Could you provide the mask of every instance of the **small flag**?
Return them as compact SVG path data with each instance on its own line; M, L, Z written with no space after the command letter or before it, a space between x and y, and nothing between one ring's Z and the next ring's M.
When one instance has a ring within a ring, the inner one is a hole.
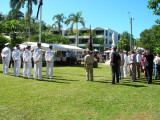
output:
M92 50L92 41L91 30L91 26L90 24L89 36L89 44L88 48L91 52Z
M37 18L38 20L39 10L40 8L43 4L42 0L40 0L39 3L37 14Z

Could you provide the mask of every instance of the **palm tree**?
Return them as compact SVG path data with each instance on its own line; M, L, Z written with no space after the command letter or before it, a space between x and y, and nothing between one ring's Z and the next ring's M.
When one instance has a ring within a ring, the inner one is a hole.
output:
M76 41L75 45L78 46L78 23L81 23L84 28L85 26L85 22L83 17L81 17L82 13L81 11L75 14L70 14L68 18L65 22L65 24L68 26L71 22L71 28L72 30L75 23L76 23Z
M56 22L54 22L53 26L57 26L58 27L58 31L60 35L61 34L61 30L62 26L61 23L63 23L65 18L63 14L58 14L56 15L51 19ZM55 21L55 20L56 20L57 21Z
M16 39L17 33L21 31L22 27L21 29L20 21L16 20L12 20L10 21L6 21L5 23L5 27L4 28L7 34L9 34L11 37L11 43L12 47L16 45L17 41Z
M25 20L28 20L29 24L28 25L29 34L28 41L30 41L30 19L33 11L32 8L32 4L37 5L37 0L10 0L10 7L13 9L19 10L22 6L23 9L24 7L25 2L27 2L26 7L27 7L27 11L25 15Z
M11 9L13 10L10 10L7 16L7 20L21 20L19 19L24 18L24 14L20 11L15 9Z

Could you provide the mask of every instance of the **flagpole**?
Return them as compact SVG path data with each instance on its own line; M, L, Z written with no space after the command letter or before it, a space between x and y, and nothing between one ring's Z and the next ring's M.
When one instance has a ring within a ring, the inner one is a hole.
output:
M42 4L40 7L40 16L39 29L39 43L41 43L41 27L42 15Z

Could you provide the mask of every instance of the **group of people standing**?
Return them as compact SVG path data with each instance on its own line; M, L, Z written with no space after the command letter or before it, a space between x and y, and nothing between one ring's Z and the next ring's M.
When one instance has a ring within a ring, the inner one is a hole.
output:
M18 45L16 45L16 49L11 53L11 49L9 47L9 43L6 43L4 48L1 53L3 65L3 73L8 75L8 69L11 57L13 57L12 58L14 62L14 75L15 77L19 77L20 69L21 62L23 62L23 76L25 79L27 75L30 80L31 78L31 77L32 60L31 60L33 56L34 66L34 70L33 75L35 80L37 80L37 77L40 80L42 80L42 59L43 53L41 48L41 44L39 43L38 42L37 47L38 48L34 49L33 54L31 51L31 47L29 44L22 53L20 50L20 46ZM48 78L52 79L53 78L53 74L54 56L54 51L52 49L54 48L51 46L48 47L50 48L46 51L45 55L46 65L46 76L47 80ZM21 61L21 54L23 58L23 61Z
M67 51L66 54L66 61L67 65L73 65L75 61L74 59L75 57L75 53L72 51Z
M113 52L111 54L111 58L110 62L112 74L112 80L111 84L115 84L115 75L116 77L116 83L119 83L119 79L129 76L132 76L132 82L135 82L136 78L140 78L140 74L143 69L145 75L147 78L147 84L151 84L152 82L153 65L155 64L155 70L154 68L155 75L155 79L157 79L158 72L160 75L160 57L159 53L154 59L154 55L150 52L152 51L148 50L141 55L140 52L141 51L132 51L128 52L128 56L126 51L117 51L115 46L113 49Z
M149 84L153 83L152 82L153 65L155 66L154 68L155 74L155 78L156 80L159 73L160 75L160 55L157 55L154 59L154 55L150 52L152 51L148 50L144 53L141 55L139 51L133 52L135 51L132 51L128 52L128 56L126 51L117 51L115 46L112 50L110 63L111 67L112 76L112 80L111 84L115 84L115 76L116 78L116 83L119 83L119 80L124 78L125 77L132 76L132 82L135 82L136 78L140 78L140 73L143 69L144 73L144 74L147 78L147 83ZM42 62L43 52L41 48L41 44L37 42L37 47L38 48L34 49L33 54L31 51L31 47L29 44L22 53L20 50L20 46L16 44L16 48L11 54L11 50L9 47L9 43L6 43L4 48L1 53L3 65L3 73L7 75L9 74L8 69L11 57L13 57L12 58L14 62L14 75L15 77L19 77L20 69L21 62L23 62L23 77L31 79L32 57L34 62L34 67L33 76L35 80L40 79L38 80L42 80L42 73L41 75L42 69ZM46 70L46 78L49 79L47 78L53 79L54 54L53 47L54 46L49 46L49 49L45 52ZM89 52L91 51L87 50L87 55L85 55L84 60L84 67L86 70L86 80L89 81L89 76L92 82L93 80L93 70L94 56ZM74 57L74 52L71 52L67 51L66 54L67 61L68 65L72 65L72 64ZM23 61L21 60L21 56L23 57Z

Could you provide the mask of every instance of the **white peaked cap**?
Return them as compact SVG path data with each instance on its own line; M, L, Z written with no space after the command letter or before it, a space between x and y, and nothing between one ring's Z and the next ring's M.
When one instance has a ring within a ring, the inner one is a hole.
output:
M6 43L5 46L9 45L9 43Z

